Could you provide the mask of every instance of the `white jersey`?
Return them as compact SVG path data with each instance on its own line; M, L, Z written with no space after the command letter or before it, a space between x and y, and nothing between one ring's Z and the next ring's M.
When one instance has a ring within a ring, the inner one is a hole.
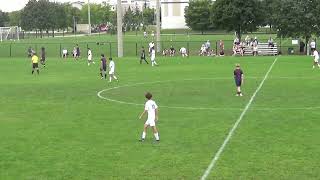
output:
M187 50L186 52L186 48L182 47L180 50L181 55L182 54L186 54Z
M92 60L92 51L90 50L88 50L88 60Z
M145 104L145 109L148 113L147 123L149 120L149 122L151 121L155 121L156 115L156 110L158 107L156 103L154 103L156 102L152 100L148 100Z
M156 54L154 49L152 50L151 51L151 60L154 61L155 59L155 54Z
M109 66L109 74L113 74L115 71L115 65L114 61L110 61Z
M316 48L316 44L313 40L310 44L311 49L312 48Z
M313 53L314 58L315 62L318 62L319 58L319 54L317 50L316 49Z

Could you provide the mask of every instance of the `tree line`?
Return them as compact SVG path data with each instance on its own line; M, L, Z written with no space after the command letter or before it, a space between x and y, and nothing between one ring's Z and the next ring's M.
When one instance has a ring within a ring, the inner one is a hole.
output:
M88 4L84 5L81 10L73 6L69 3L62 3L52 2L48 0L30 0L22 10L8 13L0 11L0 27L5 26L18 26L27 31L34 31L39 32L40 36L42 36L44 32L48 33L50 31L54 37L55 30L72 31L74 26L74 20L78 24L88 24ZM137 8L133 10L129 8L125 11L123 22L123 29L127 31L145 29L149 25L154 24L154 10L147 7L144 7L142 11ZM90 4L91 22L92 28L97 28L103 24L108 25L111 31L116 29L116 12L112 10L111 6L104 2L101 4Z
M320 0L217 0L214 2L210 0L191 0L185 10L185 17L187 26L194 30L204 31L215 30L235 31L240 40L243 33L252 32L256 31L260 27L268 26L281 37L304 38L308 42L312 35L318 36L320 33L320 17L318 14L320 11Z

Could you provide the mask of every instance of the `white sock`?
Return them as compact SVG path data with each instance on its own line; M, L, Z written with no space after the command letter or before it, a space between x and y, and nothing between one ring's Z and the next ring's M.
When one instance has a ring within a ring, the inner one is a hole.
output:
M110 83L112 81L112 77L110 75L109 80Z
M115 75L113 76L116 81L117 79L117 77Z
M93 64L95 64L94 60L93 62L92 60Z
M145 139L146 135L146 133L144 131L142 134L142 139Z
M156 65L158 65L155 60L154 63Z
M156 140L159 140L159 134L157 133L154 134Z
M151 62L152 66L154 66L154 61Z

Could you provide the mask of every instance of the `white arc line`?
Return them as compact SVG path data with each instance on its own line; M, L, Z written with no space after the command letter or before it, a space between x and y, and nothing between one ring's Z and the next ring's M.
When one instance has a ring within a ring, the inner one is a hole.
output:
M277 61L278 58L276 58L271 65L269 69L265 75L263 79L258 87L251 97L249 101L245 107L241 114L235 123L232 128L229 132L227 136L217 152L211 161L209 165L201 178L201 180L205 180L208 176L214 167L217 161L220 157L226 146L232 137L235 131L239 125L241 121L251 105L257 93L259 92L263 85L265 81L268 77L274 65Z

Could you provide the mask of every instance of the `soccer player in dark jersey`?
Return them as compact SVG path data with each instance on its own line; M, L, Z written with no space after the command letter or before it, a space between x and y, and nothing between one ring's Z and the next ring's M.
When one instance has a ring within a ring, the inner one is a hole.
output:
M241 90L241 86L243 83L243 78L244 80L243 73L243 72L240 67L240 64L236 64L236 69L234 71L234 77L236 86L236 90L237 92L236 96L243 96Z
M43 66L44 68L45 66L46 54L45 49L43 46L41 49L41 60L40 61Z
M76 44L76 59L80 58L80 46L79 48L78 44Z
M107 69L107 61L104 54L101 54L101 62L100 71L101 79L104 79L102 78L106 79L107 75L106 73Z
M142 60L144 60L148 65L147 59L146 61L146 56L144 47L142 45L141 51L140 64L142 64Z

